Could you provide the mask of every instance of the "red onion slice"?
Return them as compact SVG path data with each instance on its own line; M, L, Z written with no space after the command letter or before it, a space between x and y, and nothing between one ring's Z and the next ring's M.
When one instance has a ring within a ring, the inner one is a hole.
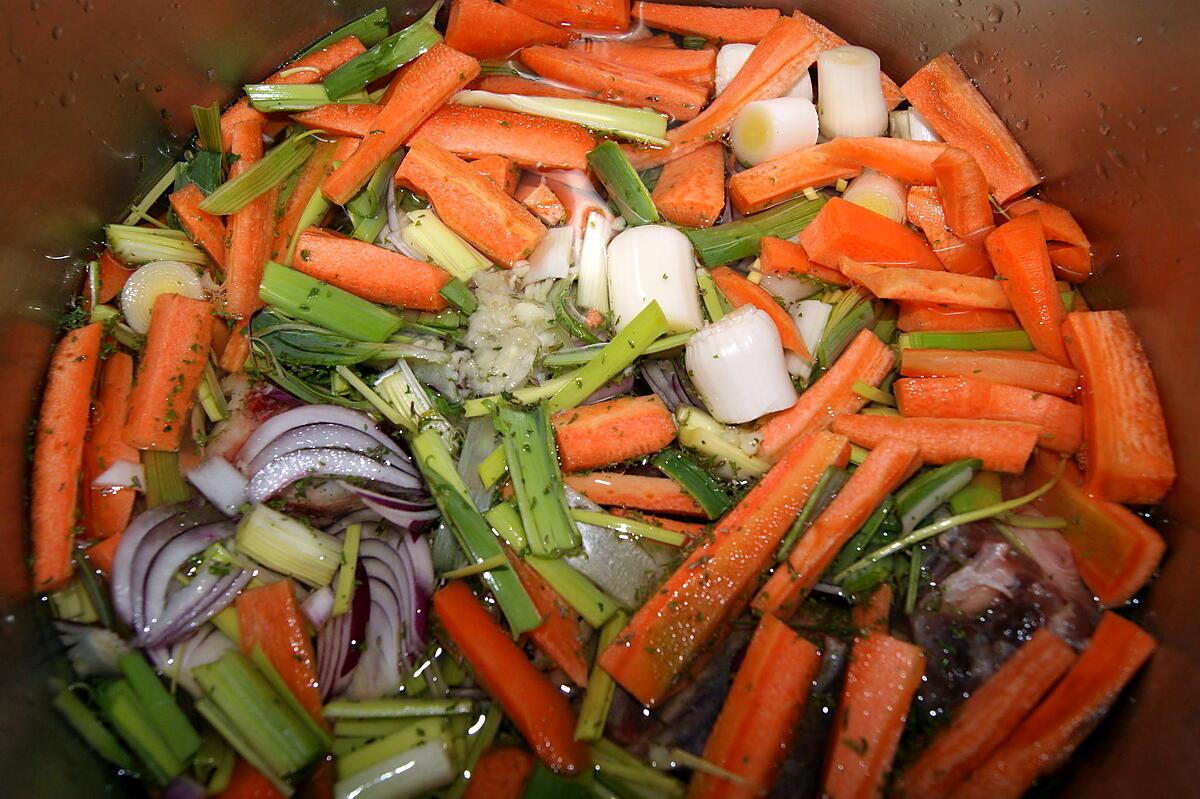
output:
M236 468L223 458L214 456L205 459L187 473L186 477L200 493L224 514L231 517L238 515L240 507L246 503L246 494L247 480Z
M383 433L369 416L360 412L334 405L305 405L272 417L261 424L247 440L238 453L236 465L244 470L247 464L257 456L264 448L281 435L297 427L321 423L337 424L355 429L368 434L380 444L397 453L401 453L399 445Z
M632 373L620 380L606 384L600 387L585 399L581 404L588 405L604 401L631 392L634 385L634 379Z
M173 613L170 600L157 629L139 643L143 646L153 646L171 643L189 634L232 603L254 576L253 571L238 569L220 578L217 583L201 593L197 590L192 594L193 599ZM184 588L191 590L196 581Z
M176 573L191 557L201 552L214 542L231 537L235 531L234 525L228 521L197 527L176 536L156 553L151 561L145 581L141 626L135 626L134 630L139 636L150 634L159 623L166 606L168 592L174 581ZM135 611L135 624L137 624L137 615Z
M341 483L345 488L353 493L372 511L398 527L415 536L431 528L439 517L439 513L431 499L427 497L416 501L387 495L365 488L345 483Z
M331 448L297 450L271 460L251 477L246 494L250 502L259 503L276 496L289 486L300 479L316 477L354 477L402 490L416 491L424 489L420 478L384 464L358 452Z
M114 610L119 618L127 625L132 623L133 616L134 594L133 559L143 539L153 531L158 525L183 512L186 506L174 505L163 505L148 510L134 518L123 534L114 554L111 576L112 599Z
M341 424L318 423L294 428L280 435L264 447L245 467L246 474L253 475L262 469L270 460L295 451L305 449L332 448L353 450L412 475L417 475L416 468L408 457L384 446L372 435Z
M674 412L679 405L686 404L702 410L707 410L699 398L689 389L686 380L685 371L678 361L674 359L645 360L640 366L640 374L652 391L661 398L670 411Z

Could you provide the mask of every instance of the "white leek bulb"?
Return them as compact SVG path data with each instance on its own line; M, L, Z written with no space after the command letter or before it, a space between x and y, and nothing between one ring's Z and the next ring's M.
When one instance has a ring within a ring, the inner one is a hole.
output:
M843 195L845 200L878 213L898 223L904 223L906 214L907 187L903 184L891 177L865 169L862 174L852 180Z
M750 56L754 49L754 45L742 43L724 44L718 51L716 60L715 83L715 95L720 95L734 78ZM806 71L784 96L793 97L803 97L810 100L813 98L813 89L810 74Z
M149 328L152 308L158 296L164 294L178 294L194 299L202 299L204 295L201 279L195 266L175 261L157 261L140 266L128 279L122 290L120 304L127 324L137 333L144 334Z
M609 298L616 329L620 330L652 301L657 301L665 316L670 330L676 333L701 328L702 321L692 244L688 238L677 229L661 225L644 225L626 229L613 238L608 247L608 268Z
M574 229L569 226L550 228L546 235L529 257L530 268L524 279L526 284L553 278L558 279L568 276L574 240Z
M833 305L817 300L803 300L790 307L790 314L795 322L801 338L809 352L815 355L824 331L833 310ZM811 374L813 365L789 352L787 362L791 373L806 380Z
M749 165L755 165L793 151L811 146L816 143L818 134L818 114L811 100L800 97L780 97L748 103L737 115L731 127L730 136L733 151L738 160Z
M686 346L685 360L689 376L715 419L728 424L739 424L757 419L766 414L788 408L796 402L797 394L786 367L779 334L769 315L747 304L694 334Z
M589 213L584 224L582 239L578 260L577 305L584 308L597 310L601 313L608 313L609 307L606 248L612 235L612 223L606 214L599 211Z
M889 137L909 140L939 142L943 140L933 130L926 119L914 108L889 113Z
M875 53L865 48L847 45L825 51L818 56L818 97L821 132L826 139L841 137L869 137L882 135L888 128L888 111L880 79L880 59Z

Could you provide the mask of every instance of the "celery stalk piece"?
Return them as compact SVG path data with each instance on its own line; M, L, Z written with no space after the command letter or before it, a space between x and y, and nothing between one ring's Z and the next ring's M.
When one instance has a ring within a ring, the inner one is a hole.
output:
M201 149L215 153L223 153L223 142L220 129L220 104L215 101L209 106L192 105L191 109L197 132L198 143Z
M767 462L746 452L735 439L745 435L742 431L722 424L698 409L682 404L675 412L680 445L727 465L739 476L757 477L763 474L770 468Z
M575 728L574 738L581 741L594 742L602 739L614 692L615 684L611 676L598 665L594 665L588 679L585 693ZM597 645L597 656L605 651L624 629L628 621L628 616L623 612L617 612L604 624L599 633Z
M146 709L127 680L116 680L97 687L94 693L95 700L105 718L145 767L147 777L159 785L164 785L186 767L187 763L178 757L159 733Z
M508 470L504 447L500 446L480 462L477 469L480 480L485 489L489 489L498 483Z
M387 37L390 25L387 8L381 7L350 22L327 35L300 53L299 58L306 56L351 36L356 37L366 47L371 47Z
M295 229L289 231L288 248L282 265L292 266L295 255L295 250L300 232L309 227L318 226L328 213L333 204L318 189L312 195L302 212Z
M126 225L109 224L105 227L106 239L109 247L118 258L128 264L138 265L163 260L173 260L188 264L205 265L208 261L207 256L191 242L190 238L183 231L155 229Z
M73 729L99 754L106 760L124 770L131 773L137 770L133 757L80 699L68 688L64 688L55 695L52 703Z
M445 718L416 718L399 720L392 731L350 753L338 758L335 764L339 778L348 777L427 741L438 741L448 743L452 735L449 720Z
M336 585L334 602L331 615L335 616L343 615L349 611L355 588L358 552L362 528L361 524L351 524L344 533L341 561Z
M451 747L444 741L427 741L360 771L338 780L334 786L334 799L392 799L396 797L413 797L429 795L431 791L453 782L457 774L457 769L451 754Z
M680 228L693 243L703 264L712 267L755 255L759 252L761 237L768 236L788 239L806 228L827 201L823 196L818 195L817 199L798 198L736 221L704 229Z
M553 352L543 357L542 364L547 367L556 368L567 366L580 366L587 363L604 348L605 343L597 343ZM644 355L657 354L671 350L684 345L690 340L695 331L689 331L661 337L645 349Z
M851 463L857 466L862 464L866 459L869 454L869 450L858 445L851 444L851 449L849 459Z
M918 594L919 585L921 580L923 567L923 549L920 545L912 549L906 589L905 607L905 613L911 616L914 612Z
M118 657L117 663L123 675L147 713L147 717L178 760L188 763L199 748L202 739L140 652L132 651Z
M451 580L475 576L475 575L508 565L509 561L505 556L495 556L487 560L442 572L442 577L447 580Z
M380 232L387 222L387 216L385 203L388 185L394 178L395 171L403 155L403 148L387 158L375 169L367 183L356 195L346 202L344 208L351 220L353 227L351 234L354 238L370 243L374 242Z
M338 569L342 558L343 543L337 537L316 529L263 504L258 504L243 516L237 527L235 538L239 552L271 569L288 575L311 587L329 585Z
M193 496L180 470L179 453L175 451L167 451L143 450L142 454L146 483L145 490L148 507L187 501Z
M373 700L334 700L326 704L322 711L324 716L331 719L404 719L454 715L471 713L474 709L474 701L467 699L415 699L404 697L390 697Z
M476 310L478 304L474 295L463 281L455 277L440 289L439 293L446 301L465 314L470 315Z
M75 622L81 624L90 624L98 620L99 616L91 597L82 580L78 579L73 579L62 588L47 594L53 617L58 620ZM74 552L71 558L78 564Z
M290 709L294 717L299 719L311 734L320 744L322 751L327 751L332 742L332 736L312 716L289 687L260 646L255 645L250 654L250 659L277 694Z
M464 90L457 93L450 101L455 104L504 110L573 122L601 133L611 134L629 140L645 144L665 147L671 144L666 138L667 116L648 109L623 107L584 99L536 97L508 94L499 94L476 90Z
M570 509L571 517L577 522L606 528L628 536L632 536L680 548L688 541L687 535L665 529L631 517L624 517L582 509Z
M855 381L852 386L852 390L861 397L875 403L891 407L896 406L896 399L892 394L870 385L862 381Z
M677 450L666 450L655 455L651 462L657 468L678 483L700 505L709 519L717 519L732 506L732 500L715 479L689 456Z
M352 339L382 343L395 333L403 323L403 319L395 313L343 290L317 280L303 273L269 261L265 268L259 292L261 298L265 303L278 309L287 315L306 321Z
M490 267L490 261L476 249L448 227L430 208L410 211L406 214L412 223L401 228L401 237L407 244L424 255L428 259L462 281L468 281L476 272Z
M96 569L87 556L85 550L76 547L72 553L72 560L75 564L78 576L78 582L86 595L90 607L103 627L107 629L114 629L116 625L109 599L110 594L107 585L101 583Z
M606 189L610 198L629 225L643 225L659 221L660 216L645 185L625 154L615 141L609 140L602 143L587 154L588 163Z
M899 338L899 348L904 349L912 348L919 349L930 348L964 350L1010 350L1033 351L1034 347L1027 333L1023 330L1007 330L983 332L939 332L933 331L904 333Z
M976 471L981 468L982 463L979 459L968 458L955 461L925 472L909 480L895 495L897 511L904 533L909 533L940 506L969 485ZM998 493L994 498L999 503L1000 498Z
M468 730L466 752L460 763L462 771L452 786L442 793L444 799L460 799L467 789L468 782L463 775L473 772L480 757L493 743L504 717L498 706L493 703Z
M266 153L261 159L237 176L227 181L205 198L200 204L200 209L209 213L222 215L236 212L283 181L309 158L316 147L315 130L292 135Z
M148 211L174 183L180 167L180 163L172 163L168 169L161 176L141 197L137 202L130 207L130 212L123 221L123 225L129 226L145 218ZM132 263L126 259L121 259L127 263Z
M336 69L325 78L324 85L329 97L337 99L362 88L415 59L443 39L432 24L442 4L439 0L421 19L398 32L381 40L368 50Z
M697 268L697 282L701 295L706 313L710 322L715 323L724 317L731 309L713 280L708 270L704 268Z
M569 384L575 373L573 372L546 381L538 385L530 386L515 390L508 395L493 395L469 400L464 403L464 415L469 418L491 414L494 407L509 397L516 402L524 404L533 404L549 398Z
M619 794L633 793L640 796L644 795L675 798L682 797L684 793L684 787L679 781L665 773L656 769L640 760L606 739L602 739L591 745L591 753L597 776L602 782L609 783L615 782L618 788L624 788Z
M657 302L652 301L588 363L570 375L569 382L555 393L548 401L548 411L552 413L577 406L595 391L640 357L653 342L667 333L668 328L666 318Z
M294 792L290 785L272 768L265 757L251 740L217 704L207 697L203 697L195 702L195 709L236 753L265 777L285 797L291 796Z
M320 83L304 84L248 84L243 87L250 104L255 109L264 113L285 112L293 113L307 111L328 104L371 104L371 100L364 91L353 92L334 100L330 98L324 86Z

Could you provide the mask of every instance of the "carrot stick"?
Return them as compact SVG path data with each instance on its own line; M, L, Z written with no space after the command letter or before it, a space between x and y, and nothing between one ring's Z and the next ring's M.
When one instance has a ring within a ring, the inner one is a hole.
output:
M835 286L850 286L850 281L838 271L812 262L802 246L790 241L768 236L760 239L759 269L765 274L782 277L797 276L810 277Z
M764 38L780 17L780 13L777 9L704 7L644 2L637 2L633 5L632 16L652 28L678 34L702 37L710 41L721 43L745 43L756 44Z
M231 775L227 787L218 795L223 799L284 799L284 795L277 790L272 782L244 760L239 757Z
M526 259L545 235L545 227L523 207L460 159L430 141L420 141L411 146L397 173L397 178L428 198L445 224L493 260L511 268L519 260Z
M1059 683L983 765L970 774L953 796L963 799L1016 799L1025 794L1036 779L1052 772L1064 764L1152 653L1156 645L1154 639L1132 622L1106 611L1097 627L1088 646Z
M607 511L613 515L642 521L669 530L681 533L691 538L695 538L706 531L707 525L696 522L688 522L664 516L644 513L634 510L629 510L622 508L611 508Z
M1037 425L1040 429L1039 445L1063 453L1075 453L1083 442L1083 409L1076 404L1055 396L1018 387L966 377L903 378L892 384L900 415L916 417L979 419L1019 422Z
M325 181L321 191L333 202L343 206L364 185L381 162L402 145L423 121L479 73L479 62L439 42L396 75L390 87L391 95L382 106L376 121L376 128L348 158Z
M1013 218L1036 212L1041 219L1052 263L1057 277L1072 283L1085 282L1092 274L1092 261L1090 241L1071 213L1056 205L1034 198L1023 198L1006 207L1005 211Z
M567 221L567 212L565 207L554 192L546 184L545 179L539 178L537 184L521 182L513 196L548 227L560 225Z
M552 25L573 27L593 31L625 31L629 24L629 0L587 0L583 3L576 0L504 0L505 5L527 15Z
M656 395L638 397L622 397L558 412L551 416L563 471L578 472L646 456L664 449L675 439L676 429L671 413Z
M793 86L815 60L820 47L802 24L791 18L780 17L768 30L727 88L694 119L669 131L666 137L672 145L664 149L629 150L632 164L640 170L660 165L685 155L706 144L724 136L739 111L749 102L781 96ZM688 14L717 10L687 7Z
M721 216L725 207L725 151L720 143L713 142L664 165L651 196L655 206L666 219L676 224L689 227L711 227Z
M908 190L906 208L908 220L921 229L934 252L946 270L955 273L989 278L994 272L982 247L969 244L957 236L948 228L940 196L935 186L913 186Z
M579 98L590 99L586 92L539 80L515 76L497 75L478 77L469 88L503 94L513 94L538 97Z
M1142 504L1156 503L1169 490L1176 477L1174 459L1153 374L1138 337L1126 316L1117 310L1069 313L1063 331L1072 362L1082 373L1085 436L1086 488L1089 494L1109 501Z
M580 618L542 577L511 551L508 555L510 563L543 619L542 624L528 633L531 639L577 686L586 687L589 674L589 663L584 654L583 647L588 635L582 630Z
M872 266L844 256L840 265L841 272L854 282L864 286L874 295L882 299L906 300L927 303L938 303L985 309L1007 310L1012 307L1004 287L997 280L925 269Z
M637 612L617 640L599 656L599 664L621 685L645 705L655 705L663 699L695 657L719 639L727 620L740 614L757 579L826 468L847 463L849 451L846 438L820 430L796 444L715 527L711 539L697 548Z
M799 195L804 189L825 187L834 184L837 180L852 178L862 171L858 166L836 157L831 152L828 143L793 151L738 173L730 179L730 196L735 207L743 214L753 213Z
M898 781L897 794L910 799L946 799L973 770L980 766L1029 713L1077 659L1072 648L1047 628L1036 630L1031 639L1018 649L953 715L951 725L939 733Z
M93 487L92 482L119 459L139 463L139 451L125 443L123 436L125 417L132 385L133 373L133 359L127 353L117 352L112 354L105 362L101 372L100 384L92 411L90 432L85 445L84 462L83 522L85 535L91 539L104 539L122 532L129 522L137 492L133 487L103 488Z
M516 747L499 745L491 747L479 757L471 771L463 799L521 799L534 768L536 760L528 753Z
M788 615L818 580L839 552L889 494L922 465L917 443L897 438L884 438L877 443L843 489L803 535L791 552L786 565L777 568L752 601L758 613Z
M593 472L586 474L564 476L565 483L597 504L702 518L707 518L704 512L690 495L671 479L614 473Z
M896 754L912 698L921 682L925 659L921 648L880 633L873 633L855 641L851 650L841 701L833 725L830 755L826 762L821 794L832 799L862 799L882 796L884 783Z
M820 43L822 51L846 45L847 41L820 23L797 10L792 13L793 17L805 25L807 29L816 39ZM899 87L891 78L881 72L881 81L884 97L889 110L896 108L904 99Z
M1064 397L1071 397L1080 381L1080 373L1074 369L1060 365L1036 353L1013 351L994 351L978 352L932 349L905 349L902 354L900 374L910 377L968 377L1011 385Z
M434 612L446 633L472 668L479 683L501 706L506 716L519 730L544 763L553 770L573 774L587 769L589 757L586 746L574 740L576 717L565 696L538 671L473 594L465 582L456 579L434 593L432 600Z
M979 332L1014 329L1020 327L1017 318L1010 312L985 309L968 308L941 304L933 304L901 301L899 305L897 325L900 330L907 332L922 331Z
M983 240L994 228L994 216L989 197L987 179L973 156L965 151L948 146L933 164L938 190L944 209L945 219L951 230L964 241L973 245L981 244Z
M757 430L762 438L758 454L769 461L777 460L791 444L815 431L827 428L838 414L855 413L866 405L867 400L853 390L854 383L860 381L877 387L892 370L895 363L895 353L870 330L860 332L845 351L819 379L803 393L792 407L773 416Z
M1060 531L1071 547L1079 573L1090 591L1106 607L1120 607L1130 600L1152 577L1166 548L1162 536L1139 517L1121 505L1090 497L1084 491L1082 475L1072 462L1067 462L1065 471L1051 490L1033 503L1044 514L1062 517L1069 524ZM1061 460L1058 456L1038 449L1025 476L1030 488L1044 484L1058 472Z
M939 273L943 272L941 263L921 237L909 228L873 211L840 198L833 198L824 205L810 224L800 233L800 243L813 261L830 268L841 270L842 259L847 258L863 263L905 267Z
M329 103L304 112L293 114L292 119L309 129L322 130L330 134L341 136L354 136L362 139L376 129L381 107L373 104L355 104Z
M842 415L835 418L830 428L869 450L888 438L898 438L919 445L922 460L931 464L942 464L965 458L979 458L986 470L1017 474L1022 472L1038 439L1038 426L1023 423L972 419L955 419L862 415Z
M225 312L234 319L244 323L260 307L259 286L272 243L277 191L273 189L256 198L229 218L224 289ZM262 126L251 121L235 125L231 137L231 152L239 158L230 169L231 178L240 175L263 157ZM240 371L242 362L223 359L222 366L229 371Z
M282 678L288 689L319 725L324 728L328 726L322 713L323 703L317 680L312 643L307 632L308 622L299 610L290 580L281 580L274 583L245 591L238 596L236 603L241 652L248 655L259 647Z
M210 348L212 309L208 302L171 294L162 294L155 300L149 329L135 384L130 396L128 416L125 423L124 438L129 445L139 449L177 451L179 447L197 387L202 376Z
M200 209L199 204L204 200L204 194L195 183L188 183L186 186L170 195L169 202L188 234L195 243L199 244L223 272L225 268L225 225L220 218Z
M834 139L827 146L830 156L849 164L878 171L907 184L935 185L936 178L932 163L947 149L943 143L916 141L878 137L846 137Z
M986 248L1007 297L1038 352L1065 365L1069 363L1061 329L1066 317L1066 312L1056 285L1039 215L1030 214L1005 223L986 238Z
M273 240L271 247L271 260L291 266L289 255L292 251L291 243L301 232L298 228L305 209L319 190L321 183L329 173L338 147L337 142L321 142L302 168L295 185L276 222Z
M715 724L705 744L703 759L742 778L750 784L737 783L701 772L695 772L688 791L688 799L751 799L769 791L795 737L795 728L807 702L821 658L815 646L797 634L775 616L766 616L759 623Z
M60 340L51 357L37 425L33 462L30 508L32 533L34 591L39 592L51 591L62 586L73 573L72 556L77 507L93 383L99 366L103 327L99 322L69 332Z
M640 41L630 43L600 40L585 40L567 45L571 49L576 49L597 59L668 78L696 84L712 91L715 81L716 49L693 50L647 46Z
M854 628L862 634L868 634L874 632L886 633L889 628L891 611L893 599L893 591L889 583L883 583L876 588L865 601L859 602L851 606L851 622Z
M97 299L102 304L110 301L120 294L126 282L135 270L129 268L116 257L110 250L105 249L98 260L99 268L99 285Z
M409 139L410 144L420 141L428 141L462 157L503 156L527 168L587 170L586 154L596 145L592 134L579 125L563 121L498 110L454 105L447 105L437 111L419 127Z
M693 84L660 76L589 56L581 51L539 45L523 49L519 56L521 63L533 70L541 77L587 91L599 100L633 106L648 106L678 120L691 120L699 114L707 99L707 90Z
M945 53L936 57L919 70L901 88L902 92L938 134L950 145L966 151L976 158L998 200L1003 203L1027 191L1042 181L1038 171L1007 128L953 57Z
M106 575L111 575L113 561L123 533L117 533L100 541L88 548L86 552L89 559L96 568Z
M525 47L542 44L565 46L575 35L569 31L546 23L506 6L486 0L452 0L445 37L446 44L459 51L479 59L505 59Z
M447 272L431 264L409 258L393 251L322 229L310 227L301 232L298 238L293 266L303 273L343 289L372 302L419 310L436 311L446 308L449 303L438 293L452 279Z
M711 277L724 297L735 307L751 305L767 313L778 330L782 346L807 361L812 361L812 355L805 346L795 322L785 309L766 291L728 267L718 267L710 270Z

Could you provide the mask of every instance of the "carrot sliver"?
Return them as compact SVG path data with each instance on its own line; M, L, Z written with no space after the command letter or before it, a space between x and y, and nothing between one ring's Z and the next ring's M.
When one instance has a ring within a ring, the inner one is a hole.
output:
M1069 313L1063 332L1072 362L1082 373L1085 438L1086 488L1091 495L1114 502L1150 504L1160 501L1175 481L1177 471L1153 374L1139 339L1125 314L1117 310Z
M870 330L864 330L858 334L849 346L817 382L804 391L793 406L772 416L757 430L762 438L758 454L770 461L777 460L793 442L815 431L827 428L838 414L857 413L868 401L853 390L854 383L860 381L877 387L891 371L895 363L895 353Z
M933 164L938 189L948 226L962 241L978 245L994 227L994 216L989 197L987 179L972 155L955 147L947 147Z
M1133 623L1111 612L1105 612L1087 647L1062 679L984 764L970 774L953 795L962 799L1020 799L1038 777L1051 773L1065 763L1152 653L1156 645L1153 638Z
M221 799L284 799L284 795L275 788L273 782L244 760L239 757L231 775L227 787L219 795Z
M848 44L847 41L814 19L797 10L792 13L793 17L805 25L808 30L816 39L820 43L822 51L836 48ZM904 99L899 87L891 78L881 72L881 84L885 100L889 110L896 108Z
M245 321L261 306L259 287L272 244L277 191L273 189L256 198L229 217L224 288L225 311L236 320ZM230 169L231 178L239 175L263 158L262 126L253 122L246 122L234 126L231 139L231 152L239 158Z
M224 223L219 217L202 210L199 206L204 199L204 194L195 183L188 183L186 186L170 195L169 202L187 232L194 242L200 245L221 270L225 270L225 241L226 231Z
M658 181L651 195L654 205L666 219L676 224L689 227L711 227L720 218L725 206L725 150L721 144L713 142L664 165Z
M1011 385L1064 397L1071 397L1079 384L1080 376L1078 370L1063 366L1037 353L1014 351L989 351L979 352L933 349L905 349L902 354L900 373L907 377L968 377Z
M87 556L94 566L107 576L111 575L114 558L123 533L117 533L95 544L87 549Z
M862 634L868 634L874 632L887 632L889 628L893 597L893 591L890 584L885 582L872 591L869 597L864 601L859 602L851 606L851 622L855 630Z
M135 270L128 267L115 256L110 250L105 249L98 260L99 272L99 285L96 299L101 303L107 303L119 295L126 282Z
M551 419L555 433L559 457L564 471L573 472L588 470L642 457L662 450L675 439L676 429L672 415L660 398L654 395L638 397L622 397L558 412Z
M813 189L833 185L840 179L848 179L856 176L862 171L859 167L832 155L828 143L796 150L737 173L730 180L730 196L735 207L743 214L751 214L799 195L806 189Z
M847 278L867 288L872 294L882 299L904 300L926 303L937 303L984 309L1007 310L1012 307L1007 293L999 280L925 269L872 266L847 257L842 259L839 269Z
M850 281L840 272L815 263L810 259L801 245L787 240L767 236L760 239L759 270L765 274L782 277L800 276L813 278L836 286L850 286Z
M695 772L688 791L688 799L751 799L769 791L795 737L795 728L807 702L821 658L815 646L794 632L775 616L766 616L759 623L714 726L706 741L703 756L705 761L741 777L751 784L740 784L701 772Z
M452 0L445 36L446 44L459 51L479 59L505 59L524 47L541 44L566 45L574 36L570 31L546 23L505 5L486 0Z
M629 25L629 0L542 0L504 0L505 5L529 16L552 25L574 27L591 31L625 31Z
M410 136L409 143L428 141L461 157L503 156L529 169L587 170L587 154L595 145L594 136L583 127L569 122L499 110L455 105L447 105L435 112Z
M71 577L73 543L93 385L99 367L103 326L98 322L67 333L58 343L51 357L37 425L33 458L30 510L33 551L33 589L40 593L61 587Z
M939 273L943 272L941 263L921 236L907 227L871 210L839 198L832 198L822 207L813 220L800 234L800 242L811 260L830 268L841 270L842 259L847 258L866 264L908 267Z
M1019 323L1015 315L1009 312L987 309L967 308L958 306L900 301L896 327L905 332L937 331L942 332L980 332L1004 330L1011 330L1019 327Z
M628 43L602 40L586 40L569 44L569 49L577 49L597 59L668 78L697 84L711 91L715 82L716 49L689 50L672 47L667 48L643 45L642 40Z
M918 444L896 438L886 438L878 442L844 487L798 541L790 554L786 565L779 566L753 599L753 606L758 613L784 615L793 609L818 580L838 553L889 494L921 466Z
M536 763L535 759L528 752L513 746L493 746L480 756L475 765L470 771L471 775L462 799L521 799Z
M310 110L295 114L291 117L306 128L324 131L329 134L362 138L367 137L376 127L381 108L377 105L330 103Z
M720 638L727 620L741 613L760 573L766 568L780 542L827 467L847 464L849 449L846 438L820 430L794 445L746 496L717 524L709 541L693 550L684 562L636 613L618 639L598 657L600 665L619 683L645 705L659 704L694 659Z
M672 479L616 473L592 472L587 474L567 475L563 478L566 484L596 504L645 511L674 514L691 517L708 518L705 513L690 495Z
M519 184L514 197L548 227L564 224L567 220L567 212L565 207L554 192L546 184L545 179L540 179L536 184Z
M888 438L897 438L919 445L922 460L931 464L943 464L965 458L979 458L985 470L1016 474L1022 473L1038 439L1039 427L1024 423L982 420L863 415L842 415L834 420L831 428L862 447L872 449Z
M500 705L506 716L519 730L544 763L553 770L573 774L587 769L589 757L586 746L574 740L576 717L565 695L554 686L530 662L509 635L489 613L462 580L454 580L434 593L432 600L433 610L450 639L471 667L479 683Z
M589 674L589 663L583 650L587 635L582 629L579 617L541 576L510 551L508 555L511 566L543 619L542 624L529 632L529 636L541 651L547 655L577 686L586 687Z
M101 488L92 486L92 482L119 459L139 463L139 451L124 442L123 434L125 418L132 386L134 364L132 357L122 351L113 354L104 362L96 398L92 411L90 432L86 441L84 458L83 523L85 536L91 539L104 539L121 533L129 523L137 491L131 487Z
M632 16L651 28L678 34L702 37L710 41L724 43L745 43L756 44L762 40L780 17L780 12L776 9L744 8L721 8L642 2L637 2L633 5Z
M908 799L946 799L960 783L992 753L1029 713L1076 660L1076 655L1069 645L1049 630L1042 627L970 696L953 715L950 726L940 732L898 780L897 794Z
M924 655L921 648L880 633L874 633L855 641L851 650L842 696L832 728L829 757L826 762L821 793L832 799L856 799L882 796L884 783L896 754L912 698L921 682L924 669Z
M805 346L795 322L790 315L767 291L728 267L718 267L710 271L711 277L724 297L735 307L751 305L768 314L778 331L783 348L808 361L812 362L812 355Z
M490 75L481 77L472 82L469 88L501 94L513 94L526 96L589 99L587 92L539 80L515 76Z
M1031 214L1008 221L986 238L986 248L1003 288L1017 316L1039 353L1066 365L1070 362L1063 341L1062 326L1067 315L1055 281L1039 215Z
M954 273L985 277L990 277L994 272L982 246L962 240L948 228L940 196L935 186L911 186L908 191L906 207L907 219L921 229L934 252L946 270Z
M1007 206L1005 210L1012 218L1036 212L1041 219L1051 258L1057 277L1072 283L1082 283L1091 276L1092 270L1091 244L1088 238L1073 216L1067 210L1043 200L1032 198L1024 198Z
M519 178L519 169L513 161L498 155L488 155L470 160L471 167L487 178L507 195L514 196Z
M941 143L877 137L845 137L832 140L825 145L830 156L851 165L880 172L908 184L934 185L937 179L932 164L946 150L946 145Z
M293 238L299 235L298 227L304 212L313 196L320 190L321 183L329 172L339 144L335 142L321 142L305 164L277 220L271 248L271 260L290 265L287 255L292 251L291 245Z

